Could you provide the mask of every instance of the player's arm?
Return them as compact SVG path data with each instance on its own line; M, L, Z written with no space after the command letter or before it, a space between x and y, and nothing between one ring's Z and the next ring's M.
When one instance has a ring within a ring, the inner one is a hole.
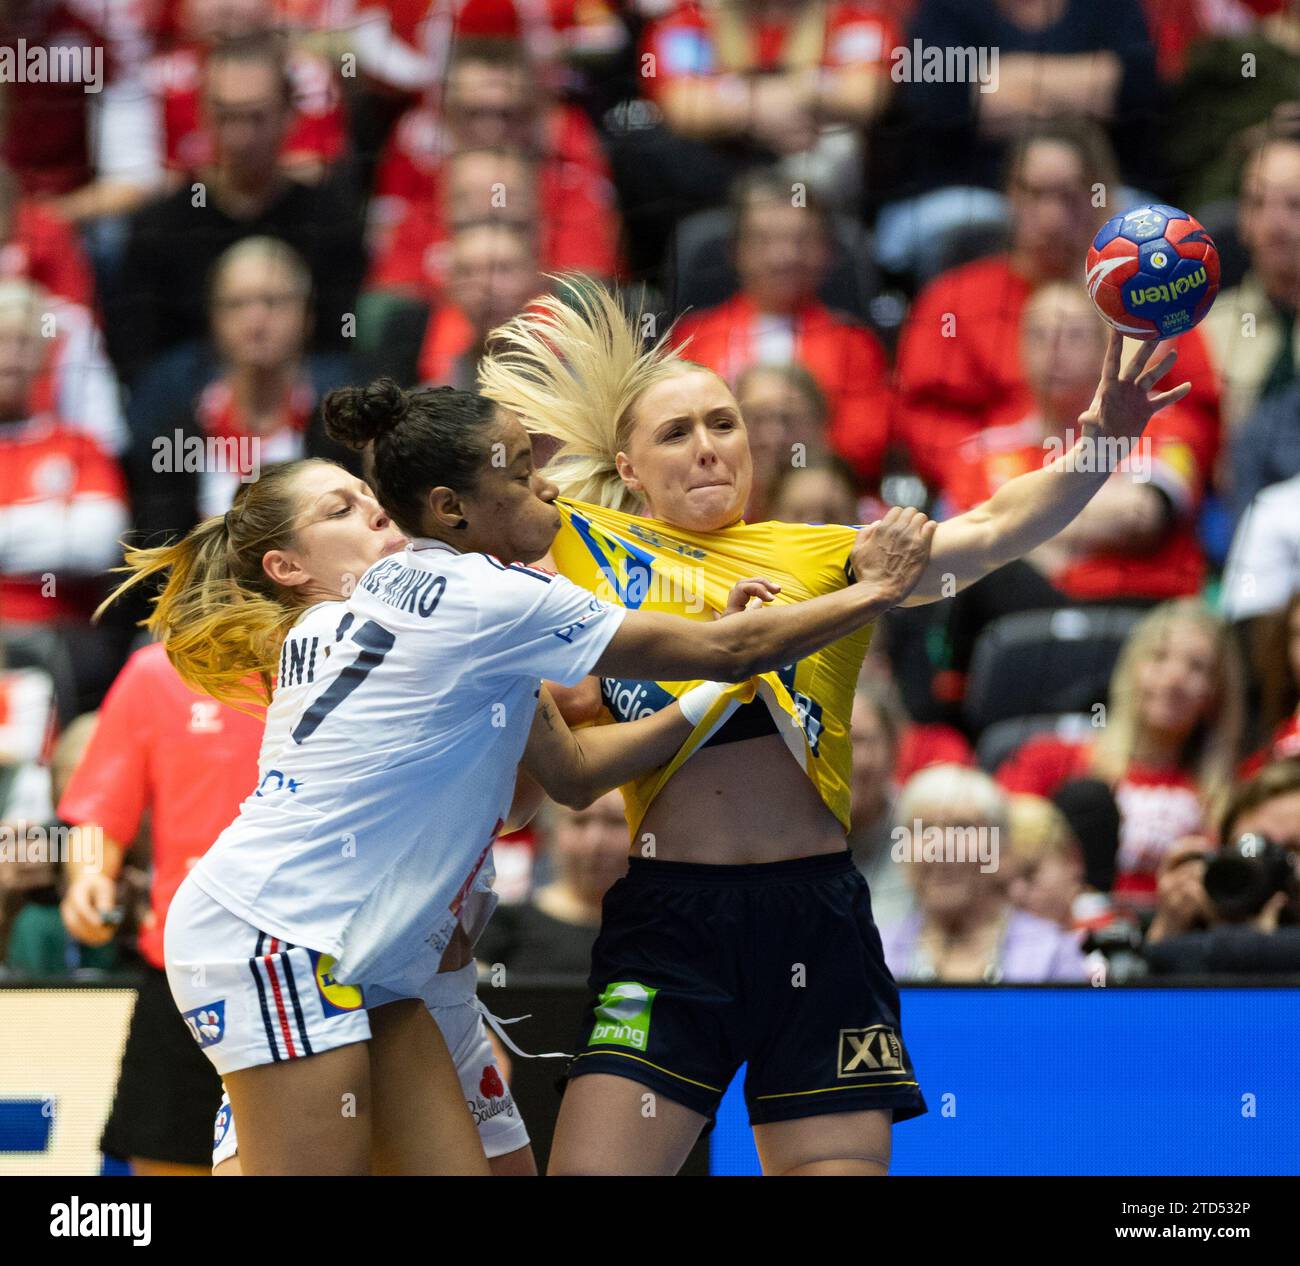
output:
M636 679L740 681L798 660L866 625L903 600L920 578L928 561L936 525L915 509L895 507L881 520L858 533L850 557L856 582L832 593L787 606L743 611L730 619L708 623L652 612L630 611L596 663L596 674Z
M584 808L604 793L670 761L724 688L712 682L703 682L668 707L637 721L572 731L551 690L570 695L577 692L550 685L541 687L538 708L521 762L507 827L515 830L533 817L545 795L573 808ZM769 602L779 591L779 586L758 578L738 582L731 590L723 617L738 615L753 598ZM596 678L585 679L595 686Z
M1091 408L1080 417L1081 434L1073 449L1037 470L1008 481L989 499L964 514L939 524L927 568L903 605L919 605L949 596L1007 563L1025 555L1057 534L1078 515L1111 475L1088 451L1096 446L1098 434L1132 442L1138 440L1154 412L1185 397L1192 387L1189 383L1159 393L1153 389L1173 365L1177 354L1171 350L1151 364L1159 344L1147 342L1126 366L1121 368L1123 336L1111 331L1100 381Z
M697 720L721 688L709 684L695 689L708 693L690 701L696 691L688 692L687 713L678 701L643 719L628 723L591 727L577 732L570 730L546 687L541 689L537 711L520 764L521 773L534 780L536 787L560 803L575 809L585 808L606 792L670 761L691 733ZM517 807L527 808L537 793L516 783L516 804L512 804L511 821Z

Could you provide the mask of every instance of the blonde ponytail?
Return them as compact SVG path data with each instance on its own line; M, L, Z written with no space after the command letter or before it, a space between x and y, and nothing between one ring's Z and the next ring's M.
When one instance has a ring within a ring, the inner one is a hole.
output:
M242 485L230 512L205 519L178 542L158 547L127 549L123 571L130 573L97 610L96 617L128 591L152 577L167 576L161 592L152 600L152 611L143 624L160 640L180 677L194 689L237 707L269 702L281 645L303 608L292 591L280 590L262 570L261 559L268 550L292 547L299 506L292 479L313 458L270 468L254 483Z
M559 439L560 447L544 471L566 497L634 513L643 508L639 498L621 481L614 457L627 447L634 405L647 388L667 378L699 368L676 353L665 334L647 348L642 344L643 313L626 314L612 293L580 276L553 277L566 299L549 295L535 301L529 309L491 332L477 373L480 393L518 415L529 432Z

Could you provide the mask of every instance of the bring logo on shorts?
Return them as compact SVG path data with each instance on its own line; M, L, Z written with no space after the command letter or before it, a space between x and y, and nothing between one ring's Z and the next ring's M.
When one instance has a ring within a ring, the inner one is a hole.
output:
M602 992L594 1008L596 1021L588 1042L589 1046L604 1044L628 1046L639 1051L645 1051L648 1044L652 1004L658 990L635 982L612 982Z

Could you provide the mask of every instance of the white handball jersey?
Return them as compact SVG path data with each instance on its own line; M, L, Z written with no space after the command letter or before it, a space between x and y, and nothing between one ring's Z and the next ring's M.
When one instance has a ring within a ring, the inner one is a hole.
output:
M462 554L437 541L420 540L369 568L348 600L310 607L285 640L259 761L259 786L191 873L203 891L261 931L336 957L335 978L353 984L398 980L417 960L441 957L511 802L518 764L534 717L541 678L574 685L590 672L626 614L561 577L478 553Z

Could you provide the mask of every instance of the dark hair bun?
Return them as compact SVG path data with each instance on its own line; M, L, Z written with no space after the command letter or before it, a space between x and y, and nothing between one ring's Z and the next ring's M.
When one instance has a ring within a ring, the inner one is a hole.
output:
M378 378L364 388L346 387L333 390L324 399L322 408L327 434L336 441L355 449L361 449L392 431L405 417L409 407L407 395L392 378Z

